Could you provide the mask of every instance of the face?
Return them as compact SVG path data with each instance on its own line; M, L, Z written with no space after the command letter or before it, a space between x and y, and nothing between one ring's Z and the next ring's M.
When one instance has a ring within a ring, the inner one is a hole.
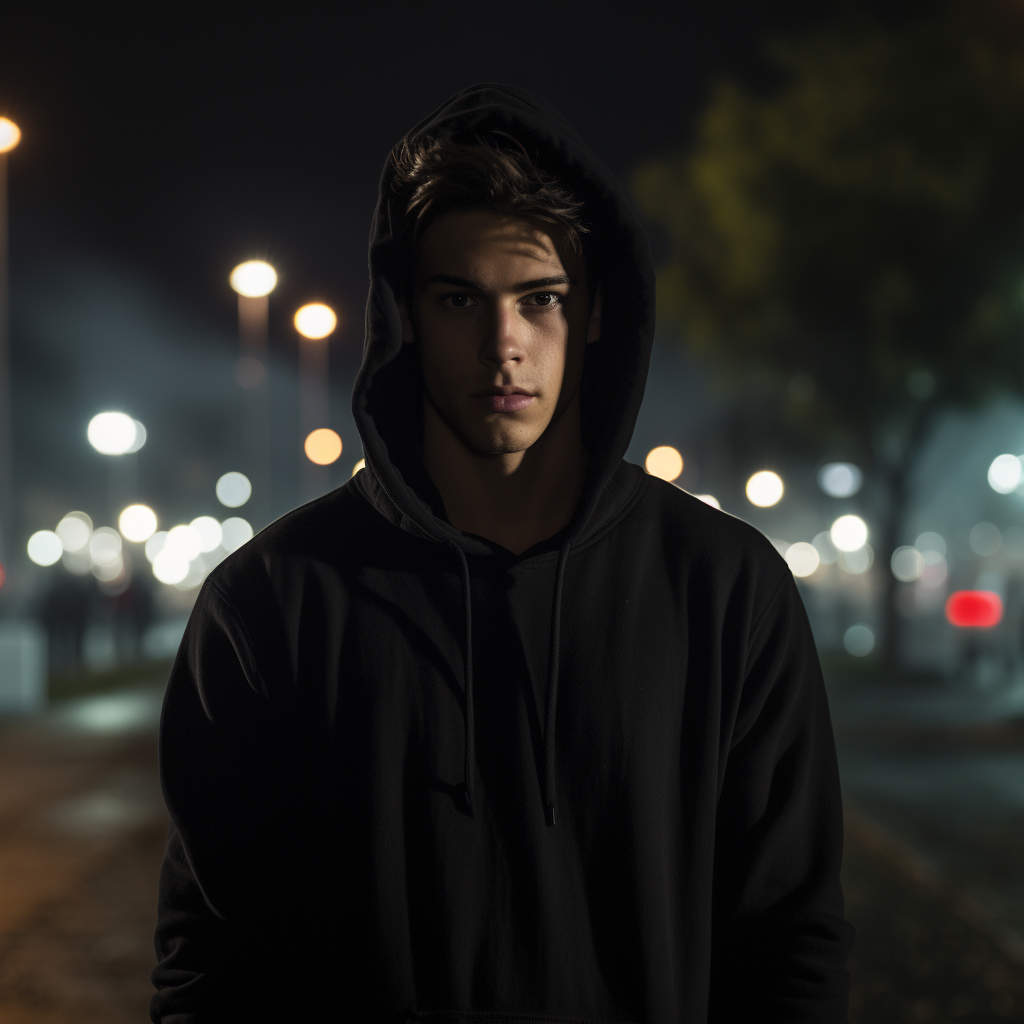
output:
M523 219L502 219L488 210L446 213L431 224L421 238L412 291L413 313L403 304L404 341L418 345L427 403L470 452L483 456L520 452L530 447L570 409L578 410L578 393L586 346L599 338L600 294L596 296L593 311L588 308L583 262L551 228Z

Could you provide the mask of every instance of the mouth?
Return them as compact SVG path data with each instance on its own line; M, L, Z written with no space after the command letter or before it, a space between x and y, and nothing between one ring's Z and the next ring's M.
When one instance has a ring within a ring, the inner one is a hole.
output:
M518 386L507 386L503 387L493 387L474 394L472 397L482 398L492 396L499 396L522 395L530 397L535 397L533 394Z

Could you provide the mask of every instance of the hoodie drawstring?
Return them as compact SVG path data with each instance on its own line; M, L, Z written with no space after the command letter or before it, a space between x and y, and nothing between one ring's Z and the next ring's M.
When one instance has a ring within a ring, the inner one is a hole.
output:
M556 825L555 804L555 721L559 670L561 598L563 578L571 543L567 541L559 551L553 600L546 717L545 722L545 748L543 798L546 825L552 827ZM470 813L474 813L474 795L473 784L475 773L474 751L475 739L473 700L471 595L471 587L468 560L456 541L449 544L459 557L462 569L466 627L465 642L465 684L466 702L465 727L464 794Z
M469 568L465 554L455 541L449 543L461 559L464 593L465 617L465 687L466 699L465 722L464 795L470 813L474 814L473 782L475 773L474 756L475 741L473 697L471 591Z

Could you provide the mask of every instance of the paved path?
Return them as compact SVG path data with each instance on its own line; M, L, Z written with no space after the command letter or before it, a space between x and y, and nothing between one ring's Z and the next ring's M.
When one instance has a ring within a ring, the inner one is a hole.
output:
M985 721L952 706L941 713L908 703L901 712L897 693L882 720L871 709L871 691L830 691L844 791L846 841L843 875L847 914L859 933L849 966L853 979L850 1024L902 1021L1024 1022L1024 952L1016 945L1021 922L1022 828L1021 774L1024 728ZM156 727L161 693L151 687L65 705L41 722L0 725L0 1024L116 1024L148 1021L157 880L168 824L156 777Z

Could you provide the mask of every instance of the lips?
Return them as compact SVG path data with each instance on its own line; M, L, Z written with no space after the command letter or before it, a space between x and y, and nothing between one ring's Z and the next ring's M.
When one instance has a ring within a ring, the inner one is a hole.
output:
M520 390L509 389L498 391L490 391L473 397L482 404L487 411L499 413L512 413L520 411L530 405L534 400L534 396Z

